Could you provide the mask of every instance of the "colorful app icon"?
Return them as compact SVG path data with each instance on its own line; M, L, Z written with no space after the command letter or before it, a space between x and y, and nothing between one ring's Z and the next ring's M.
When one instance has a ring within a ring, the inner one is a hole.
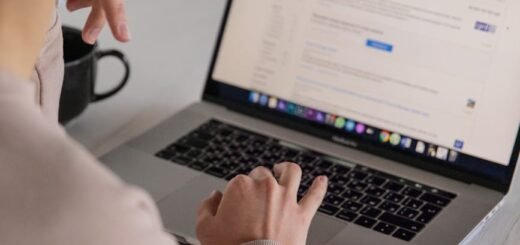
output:
M354 121L349 120L346 122L345 129L349 132L353 132L355 130L356 124Z
M316 121L322 123L325 121L325 114L321 112L317 112L315 118Z
M426 151L426 146L424 142L420 141L418 141L416 145L416 152L420 154L424 154Z
M269 99L267 95L261 95L260 98L260 105L265 106L267 106Z
M454 144L454 146L455 148L460 150L463 149L464 145L464 141L460 140L456 140Z
M305 110L305 118L309 119L310 120L314 120L316 115L316 111L312 109L308 108L306 109Z
M336 120L334 126L335 124L335 127L340 129L344 128L344 127L346 123L345 119L340 117L339 116Z
M430 145L428 149L427 154L430 157L436 157L437 155L437 150L436 146L432 145Z
M401 141L401 147L405 149L410 149L412 145L412 139L407 137L403 137Z
M337 118L336 116L331 114L327 114L325 119L325 123L329 125L335 125L336 120Z
M379 136L379 138L382 143L386 143L389 142L390 138L390 133L385 131L382 131Z
M287 103L287 112L292 115L295 115L296 113L296 105L292 103Z
M300 117L304 117L303 118L305 117L305 112L306 114L305 108L302 106L296 105L296 115Z
M453 162L452 163L457 161L459 153L455 151L451 150L449 154L449 162Z
M449 152L449 150L443 147L439 147L437 148L436 157L441 160L445 160L445 162L448 158Z
M364 124L360 123L359 122L356 126L356 130L355 128L357 134L364 134L366 129L366 126Z
M375 130L372 128L367 128L366 130L366 134L369 135L374 135L375 134Z
M277 98L273 97L272 96L269 100L269 108L274 109L276 109L277 108L278 100Z
M285 101L281 100L279 100L277 108L280 111L284 111L284 113L287 109L287 103Z
M390 137L390 143L395 146L398 146L400 144L401 140L401 136L399 134L395 133L393 133Z
M256 92L250 92L249 97L249 101L250 103L254 103L254 104L258 103L260 98L260 94Z

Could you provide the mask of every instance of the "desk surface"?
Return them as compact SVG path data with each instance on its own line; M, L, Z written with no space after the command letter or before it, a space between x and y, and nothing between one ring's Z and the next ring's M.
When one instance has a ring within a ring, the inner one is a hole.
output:
M85 113L67 128L70 134L98 157L130 139L144 132L200 98L224 5L226 0L157 0L151 1L127 0L128 12L133 39L129 44L118 44L112 38L109 31L105 29L100 39L100 49L117 48L127 54L132 64L132 74L130 83L121 93L109 100L91 105ZM503 208L494 216L470 244L520 244L520 227L514 227L520 215L520 183L516 183L505 200ZM97 90L101 91L114 85L122 77L123 67L114 60L106 60L101 63ZM86 10L72 15L61 10L64 24L81 27L88 13Z

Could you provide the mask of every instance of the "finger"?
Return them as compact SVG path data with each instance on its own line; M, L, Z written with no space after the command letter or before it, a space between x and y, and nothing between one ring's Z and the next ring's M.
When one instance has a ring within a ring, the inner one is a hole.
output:
M279 179L279 184L285 187L295 196L298 190L301 180L302 174L302 170L297 164L293 163L283 163L275 165L274 170L275 176Z
M83 31L83 39L86 43L93 44L95 43L99 36L102 30L106 23L106 20L104 12L100 5L94 4L92 8L92 10L88 18Z
M300 206L304 211L307 215L314 216L317 210L320 206L324 198L327 191L327 184L328 180L326 176L320 176L315 179L305 195L300 201Z
M68 10L72 12L80 9L92 6L92 0L68 0L66 6Z
M201 219L205 219L216 216L218 209L219 206L223 196L221 192L217 191L214 191L207 199L203 201L199 208L198 213L198 218Z
M117 40L122 42L126 42L130 40L130 33L128 28L125 7L124 0L103 0L101 2L111 29L114 36Z
M250 177L255 180L261 180L267 178L274 178L274 177L271 171L268 169L264 167L256 167L249 175Z

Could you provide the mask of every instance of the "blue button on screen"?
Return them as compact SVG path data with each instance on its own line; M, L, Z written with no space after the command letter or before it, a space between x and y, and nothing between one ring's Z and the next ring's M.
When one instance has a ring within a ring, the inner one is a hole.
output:
M393 50L393 45L386 43L373 40L369 39L368 38L366 45L368 47L384 51L389 52L391 53Z

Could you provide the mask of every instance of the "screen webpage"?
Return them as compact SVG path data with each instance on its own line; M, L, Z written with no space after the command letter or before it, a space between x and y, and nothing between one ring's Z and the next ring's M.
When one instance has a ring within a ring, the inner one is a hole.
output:
M443 158L452 150L504 165L509 163L520 122L520 14L520 2L512 0L298 0L233 0L212 79L248 90L256 91L364 123L442 146Z

